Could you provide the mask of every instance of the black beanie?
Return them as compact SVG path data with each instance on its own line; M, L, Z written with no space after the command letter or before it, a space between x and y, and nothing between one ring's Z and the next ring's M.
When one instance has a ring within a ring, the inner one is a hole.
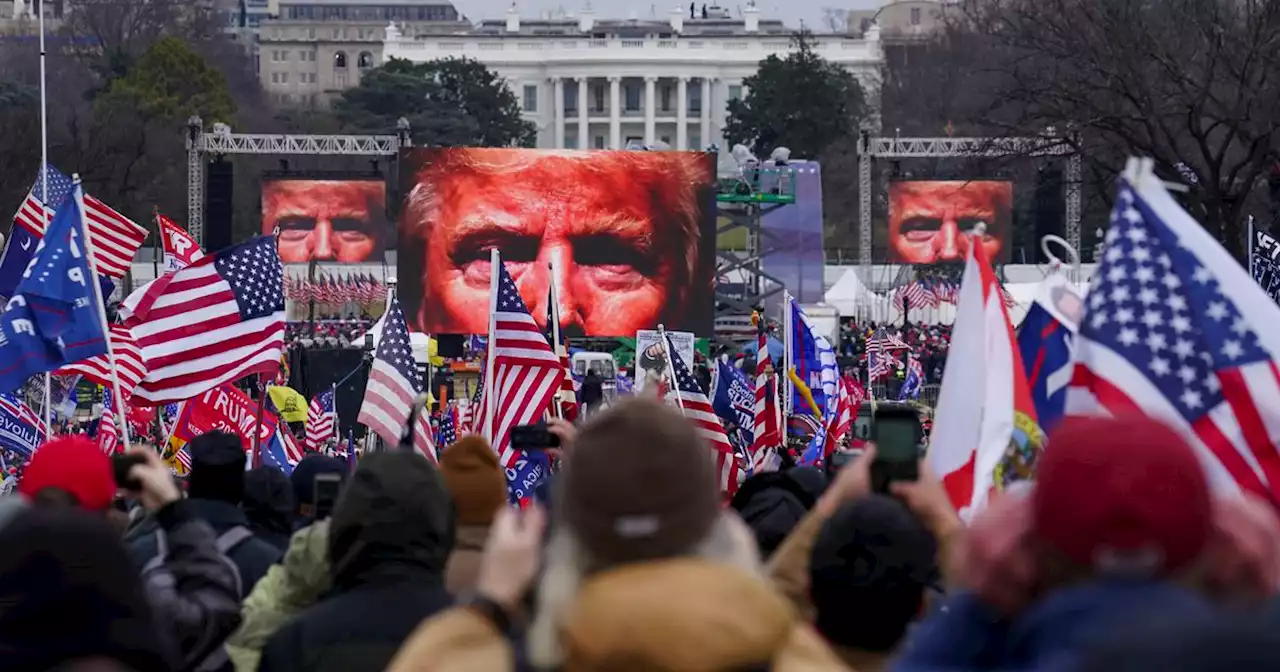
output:
M188 495L193 498L223 501L238 505L242 501L244 492L244 477L246 469L246 457L243 445L239 437L228 433L214 431L195 437L188 446L192 465L188 480Z

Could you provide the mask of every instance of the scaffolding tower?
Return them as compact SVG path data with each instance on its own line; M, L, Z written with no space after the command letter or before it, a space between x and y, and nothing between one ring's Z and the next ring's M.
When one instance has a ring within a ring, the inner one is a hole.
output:
M763 218L766 214L796 202L794 169L785 165L770 165L743 169L741 176L719 180L717 191L717 220L726 222L717 226L716 236L741 229L746 235L746 248L742 251L717 249L717 277L721 280L716 287L717 317L732 315L748 315L761 307L766 299L783 291L786 287L780 280L764 271L762 262L770 253L791 245L763 227ZM740 273L743 279L741 292L731 292L723 281L732 273Z

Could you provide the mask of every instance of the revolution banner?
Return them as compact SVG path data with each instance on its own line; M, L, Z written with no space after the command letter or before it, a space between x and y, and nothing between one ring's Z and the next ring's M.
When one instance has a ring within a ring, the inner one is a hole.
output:
M173 429L173 438L185 443L206 432L221 431L239 436L247 453L253 449L253 431L257 420L258 404L242 391L229 384L217 387L185 402ZM259 435L262 444L268 442L275 431L278 421L277 415L269 410L264 410Z

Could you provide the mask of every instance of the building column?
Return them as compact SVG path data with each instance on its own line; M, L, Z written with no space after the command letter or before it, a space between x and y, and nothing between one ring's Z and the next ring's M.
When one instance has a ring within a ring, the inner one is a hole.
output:
M585 77L576 78L578 89L578 150L585 150L591 148L588 119L589 118L588 103L589 79Z
M562 149L565 147L565 133L566 129L565 118L564 93L564 79L559 77L552 78L554 102L553 100L554 117L553 121L554 129L554 149Z
M612 76L608 78L610 86L610 149L623 149L622 145L621 130L621 105L620 84L621 78L616 76Z
M711 107L712 103L711 98L711 78L704 77L701 81L701 142L703 146L697 149L702 149L714 143L711 134ZM720 148L721 151L727 151L727 148Z
M688 149L700 149L698 148L688 148L687 117L687 88L689 77L679 77L677 85L677 118L676 149L682 151Z
M645 76L645 106L644 111L645 115L644 140L646 146L654 146L656 139L656 85L657 77L653 76Z

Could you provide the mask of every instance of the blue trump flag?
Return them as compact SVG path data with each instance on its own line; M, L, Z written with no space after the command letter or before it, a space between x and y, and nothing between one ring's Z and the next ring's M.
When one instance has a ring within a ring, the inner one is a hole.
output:
M1072 285L1063 277L1053 274L1043 282L1036 298L1019 328L1018 344L1040 425L1047 433L1065 414L1066 389L1071 377L1073 360L1073 340L1084 305L1081 297Z
M751 443L753 425L754 389L742 371L730 365L724 357L718 361L716 381L711 406L718 416L736 424L745 435L747 446Z
M514 505L518 505L522 502L534 497L538 484L550 474L550 460L546 452L535 450L522 451L514 466L505 470L508 484L509 500Z
M29 377L105 353L107 348L101 303L96 299L91 282L93 277L86 251L82 193L78 184L53 219L0 318L0 391L14 391Z
M42 419L29 407L15 395L0 393L0 446L28 458L45 440L45 430Z
M838 371L835 352L826 338L819 335L810 323L806 314L795 300L791 299L788 304L791 315L790 331L791 363L797 376L809 389L818 408L810 408L808 402L797 388L793 392L792 413L796 415L821 415L824 419L836 408Z

